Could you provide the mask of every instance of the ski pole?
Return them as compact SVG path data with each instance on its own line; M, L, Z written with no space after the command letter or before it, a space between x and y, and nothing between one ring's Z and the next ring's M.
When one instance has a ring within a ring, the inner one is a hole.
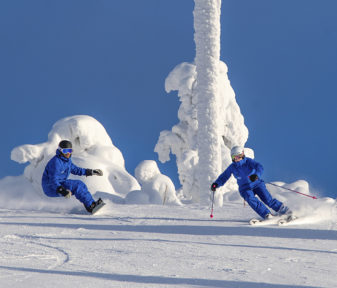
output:
M212 199L212 204L210 218L213 218L213 211L214 197L215 191L211 191L213 192Z
M316 196L312 196L304 193L298 192L298 191L287 188L277 185L273 183L268 182L265 184L269 184L283 189L299 194L309 197L313 199L317 199L317 197Z

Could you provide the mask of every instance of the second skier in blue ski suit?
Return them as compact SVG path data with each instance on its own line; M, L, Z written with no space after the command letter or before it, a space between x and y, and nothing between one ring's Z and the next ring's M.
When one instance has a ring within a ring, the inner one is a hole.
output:
M251 158L245 157L243 148L239 146L236 146L231 149L231 154L233 162L215 181L211 186L211 190L215 192L217 188L225 184L232 174L233 174L236 179L239 186L239 190L240 194L253 210L264 219L272 217L270 211L266 206L268 206L280 214L284 214L290 212L288 207L284 206L282 202L272 197L268 190L267 190L264 182L261 178L263 171L263 166ZM261 201L255 196L258 195Z
M72 174L80 176L84 175L89 176L95 175L102 176L103 172L99 169L87 169L78 167L72 163L71 157L72 153L72 143L67 140L62 140L59 144L59 146L54 157L50 159L45 168L42 178L42 186L45 194L50 197L64 197L69 198L73 195L82 203L83 203L87 211L91 213L96 205L102 202L102 200L95 201L84 183L79 180L68 179L69 175Z

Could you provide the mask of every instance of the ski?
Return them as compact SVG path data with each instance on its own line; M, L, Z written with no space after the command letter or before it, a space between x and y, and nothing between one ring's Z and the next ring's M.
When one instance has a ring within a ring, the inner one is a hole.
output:
M282 215L280 216L276 215L271 218L265 219L260 219L254 218L249 221L249 224L253 226L262 226L273 225L277 225L279 222L280 221L287 218L289 216L287 215Z
M280 226L284 226L297 219L299 218L295 216L291 214L292 215L288 215L288 217L284 219L280 219L278 222L279 227Z

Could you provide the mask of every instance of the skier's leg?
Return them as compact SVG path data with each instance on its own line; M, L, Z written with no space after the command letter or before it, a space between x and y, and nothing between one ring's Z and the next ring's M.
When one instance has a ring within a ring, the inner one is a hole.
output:
M264 219L264 217L265 219L267 214L270 214L270 212L268 208L255 196L253 191L251 190L243 190L245 191L240 191L240 194L253 210Z
M263 181L255 188L254 189L254 193L258 195L259 197L264 203L275 211L278 212L280 209L282 205L282 202L272 197L270 193L267 189Z
M47 188L49 189L47 189L43 187L44 194L49 197L62 197L62 195L56 192L56 188L55 191L52 189Z
M90 206L94 201L93 197L92 196L88 190L87 187L82 181L78 180L69 180L69 179L64 182L63 181L63 186L67 189L69 189L72 193L79 201L83 203L85 207L90 207Z
M54 185L42 185L43 191L44 192L46 196L51 197L61 197L63 196L58 193L57 192L57 187Z

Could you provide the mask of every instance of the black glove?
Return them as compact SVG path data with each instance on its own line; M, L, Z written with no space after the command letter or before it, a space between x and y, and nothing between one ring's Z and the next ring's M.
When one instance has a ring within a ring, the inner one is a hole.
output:
M249 179L253 182L257 180L258 178L259 177L255 174L253 174L249 176Z
M62 196L66 198L70 198L72 194L72 192L68 189L64 188L63 186L59 186L57 189L57 193L61 194Z
M103 176L103 173L101 169L86 169L85 175L87 176L91 176L95 175L99 176Z
M211 190L214 192L215 192L218 186L218 184L217 183L213 183L211 186Z
M103 176L103 171L100 169L94 169L93 171L93 175L102 176Z

